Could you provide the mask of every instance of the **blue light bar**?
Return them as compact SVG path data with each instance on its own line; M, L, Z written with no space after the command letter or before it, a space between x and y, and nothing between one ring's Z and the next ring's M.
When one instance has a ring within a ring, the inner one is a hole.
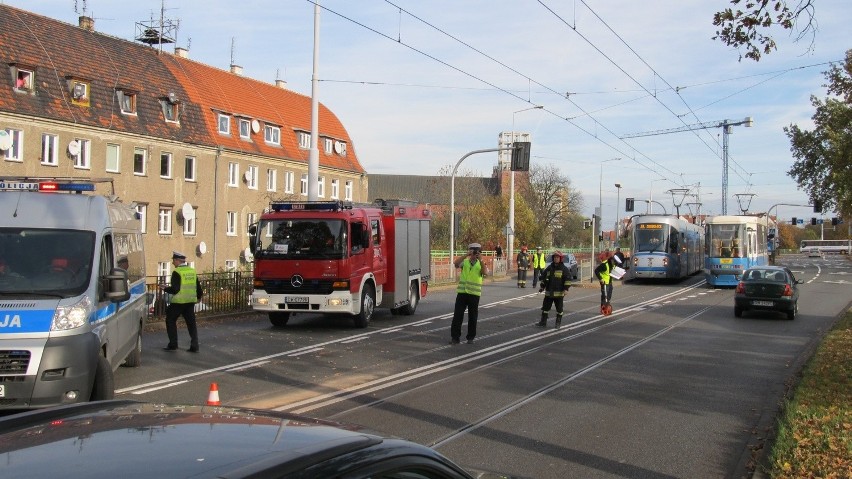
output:
M60 191L71 191L75 192L88 191L95 191L95 185L88 183L69 183L47 182L40 182L38 186L39 191L45 192Z
M271 202L270 207L274 212L289 211L330 211L332 212L339 211L347 207L346 205L339 201L330 201L326 202Z

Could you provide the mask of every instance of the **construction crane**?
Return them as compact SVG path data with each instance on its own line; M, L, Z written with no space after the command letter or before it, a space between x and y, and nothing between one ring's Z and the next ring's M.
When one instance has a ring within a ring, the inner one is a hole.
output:
M708 122L703 122L674 128L643 132L628 134L620 137L621 139L665 134L721 127L723 132L723 168L722 191L722 214L727 215L728 181L728 136L732 131L732 127L743 125L747 127L753 126L753 121L752 117L748 117L739 121L723 120Z

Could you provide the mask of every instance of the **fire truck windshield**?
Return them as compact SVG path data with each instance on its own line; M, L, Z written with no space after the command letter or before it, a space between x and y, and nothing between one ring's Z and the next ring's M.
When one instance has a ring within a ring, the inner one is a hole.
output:
M328 220L320 219L274 219L261 221L258 226L258 244L257 253L263 257L274 258L342 258L346 256L347 248L347 232L346 223L342 220L332 219Z

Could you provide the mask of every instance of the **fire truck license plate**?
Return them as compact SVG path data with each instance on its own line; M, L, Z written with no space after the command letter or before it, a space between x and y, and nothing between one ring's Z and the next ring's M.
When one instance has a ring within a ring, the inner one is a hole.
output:
M285 297L285 303L306 303L310 302L308 297Z

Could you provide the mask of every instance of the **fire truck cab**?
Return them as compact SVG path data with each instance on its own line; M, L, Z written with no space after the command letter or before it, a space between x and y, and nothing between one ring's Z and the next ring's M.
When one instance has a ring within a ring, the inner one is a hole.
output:
M426 295L430 276L430 210L412 201L402 200L376 200L372 205L359 205L338 201L310 202L273 202L257 223L249 227L250 247L254 257L254 276L251 302L254 310L268 312L272 325L284 327L294 313L344 314L353 316L356 327L367 328L376 307L389 308L393 314L413 315L419 302Z

